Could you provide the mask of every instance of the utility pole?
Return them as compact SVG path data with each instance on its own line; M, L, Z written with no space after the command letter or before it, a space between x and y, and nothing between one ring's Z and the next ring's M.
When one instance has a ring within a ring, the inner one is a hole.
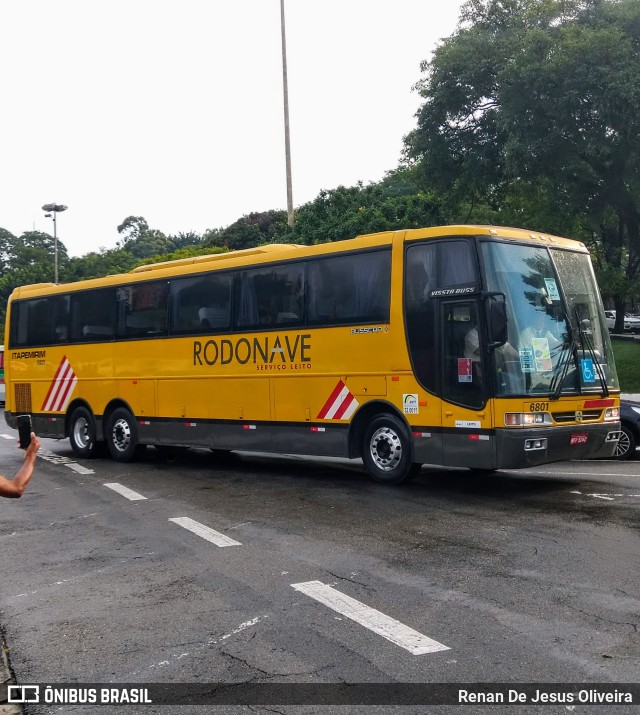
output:
M291 162L290 149L289 117L288 98L287 64L286 55L285 18L284 0L280 0L281 14L282 63L283 73L284 118L285 134L285 150L286 172L288 226L294 226L294 216L292 192Z

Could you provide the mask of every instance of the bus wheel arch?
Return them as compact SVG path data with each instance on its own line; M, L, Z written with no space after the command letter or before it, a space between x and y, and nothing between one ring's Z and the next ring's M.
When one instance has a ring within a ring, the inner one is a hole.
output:
M407 481L417 474L422 465L413 463L413 452L410 427L403 416L394 406L384 402L373 402L366 405L358 412L352 423L350 438L350 456L361 456L369 475L374 481L387 484L397 484Z
M130 407L122 400L111 402L105 411L104 430L104 436L111 456L115 461L128 462L134 458L138 444L138 431L136 419Z
M96 456L98 449L98 441L96 421L92 411L88 404L81 400L76 400L70 407L67 413L66 422L66 432L69 438L71 448L76 456L83 458Z

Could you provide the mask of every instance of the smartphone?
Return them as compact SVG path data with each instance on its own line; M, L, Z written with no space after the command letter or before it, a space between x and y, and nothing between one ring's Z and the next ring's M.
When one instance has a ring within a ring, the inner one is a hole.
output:
M32 424L30 415L26 414L24 415L18 415L16 418L19 435L19 444L20 448L25 449L28 447L31 441Z

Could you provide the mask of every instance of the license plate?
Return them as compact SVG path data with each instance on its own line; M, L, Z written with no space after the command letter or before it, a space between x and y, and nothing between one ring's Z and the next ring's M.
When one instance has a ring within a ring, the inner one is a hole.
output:
M570 445L576 445L583 444L587 443L588 439L588 434L584 433L579 434L572 434L570 440Z

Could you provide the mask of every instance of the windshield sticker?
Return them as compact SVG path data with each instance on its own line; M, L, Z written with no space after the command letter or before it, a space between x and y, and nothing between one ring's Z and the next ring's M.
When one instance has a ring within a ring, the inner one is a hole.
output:
M471 358L458 358L458 382L461 383L472 382L472 362Z
M549 342L547 338L533 338L531 342L535 358L536 372L549 371L553 367L550 353Z
M534 356L532 348L523 348L519 350L521 371L524 373L530 373L535 372Z
M591 383L595 382L595 377L594 364L592 358L584 358L580 360L581 366L582 379L584 383Z
M404 414L419 414L418 398L418 394L403 394L403 410Z
M560 301L560 296L557 285L555 279L551 278L545 278L544 280L548 297L553 301Z

